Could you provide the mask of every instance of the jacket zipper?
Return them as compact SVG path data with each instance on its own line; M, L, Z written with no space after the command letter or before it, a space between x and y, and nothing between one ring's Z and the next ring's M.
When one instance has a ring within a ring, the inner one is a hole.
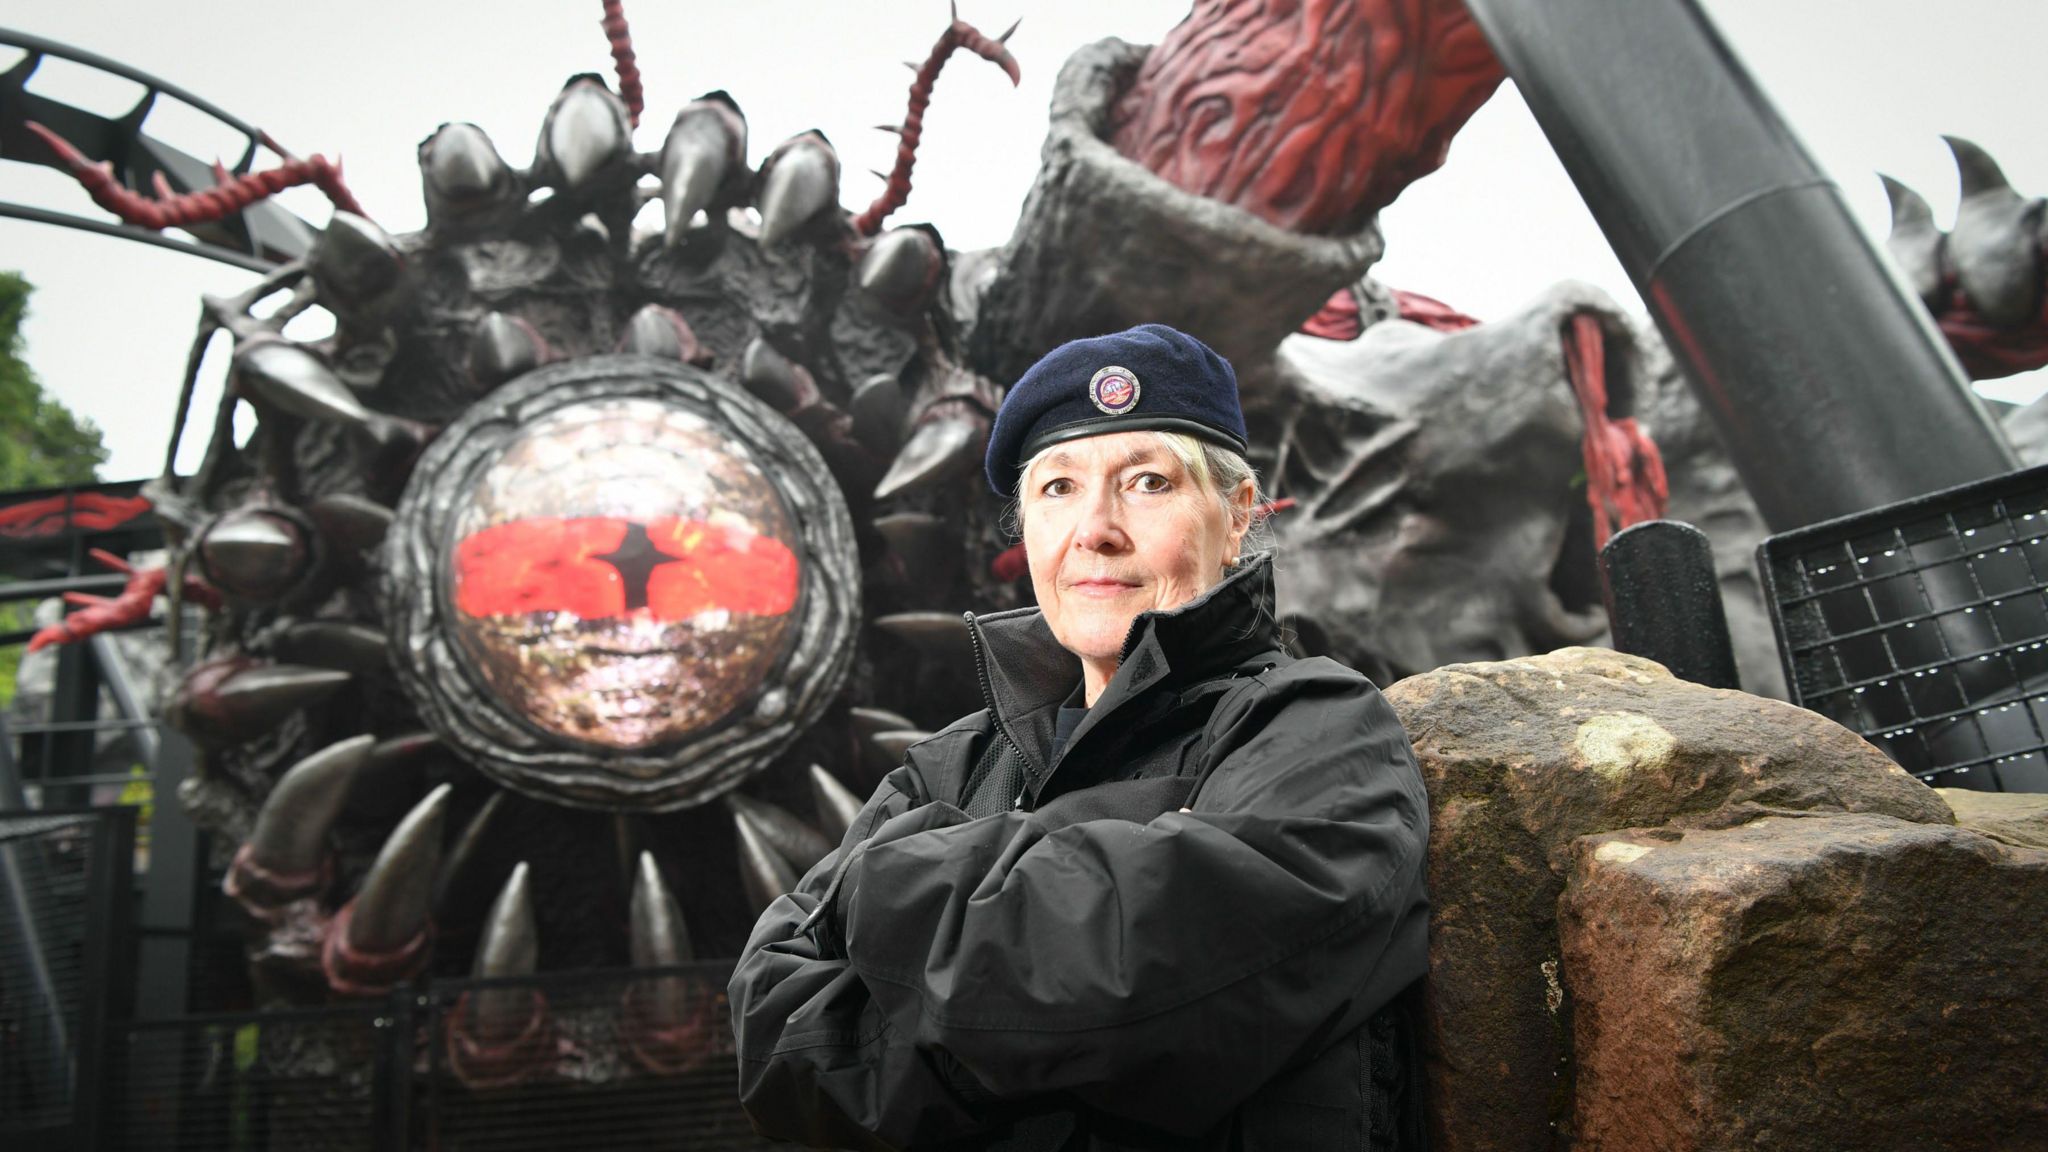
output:
M973 612L964 612L963 617L968 628L974 653L979 684L1000 738L1026 766L1025 780L1013 801L1012 810L1022 810L1029 787L1029 761L1023 755L1019 744L1012 735L994 697L985 654L985 646L978 620Z

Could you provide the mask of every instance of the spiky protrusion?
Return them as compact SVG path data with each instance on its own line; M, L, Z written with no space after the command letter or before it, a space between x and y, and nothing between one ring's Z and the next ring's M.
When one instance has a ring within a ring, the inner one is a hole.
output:
M1914 291L1930 309L1939 310L1946 294L1941 265L1943 235L1935 225L1930 207L1916 191L1889 176L1879 175L1891 206L1891 226L1887 241L1887 248Z
M823 834L792 813L776 805L732 792L725 800L741 822L752 824L755 832L787 862L794 873L800 875L807 872L833 848Z
M480 979L531 975L537 970L538 938L529 890L527 862L516 864L486 917L472 967L472 976ZM470 1034L484 1044L501 1044L519 1035L529 1027L533 1010L531 989L515 987L478 990L470 1000Z
M755 824L736 812L734 819L743 892L754 914L758 915L777 899L795 888L797 877L786 861L774 849Z
M1951 136L1945 137L1957 164L1961 193L1955 225L1948 239L1948 250L1955 269L1958 284L1973 308L1996 326L2011 328L2036 320L2040 311L2044 200L2024 198L2012 189L1996 162L1984 150L1969 141Z
M532 326L522 318L494 311L479 319L473 335L469 363L470 374L479 389L492 389L538 366L546 357L546 344Z
M970 473L982 457L988 429L986 421L974 419L963 412L927 419L916 427L875 489L875 498L879 500L941 484Z
M443 783L430 792L397 825L368 871L355 898L335 918L329 929L322 960L330 986L345 995L377 995L417 973L427 960L432 941L432 896L441 854L441 843L450 786Z
M664 142L657 166L664 212L664 243L671 248L680 243L695 216L736 200L741 192L746 152L746 123L735 107L720 93L695 101L679 111Z
M931 303L941 282L945 261L943 250L937 238L927 229L913 226L893 229L876 238L863 255L858 268L857 281L860 290L898 315L919 314Z
M263 601L274 600L286 594L305 578L312 560L305 529L284 515L258 508L243 508L225 514L200 531L196 550L202 572L213 586L238 599Z
M473 123L444 123L419 146L418 153L425 201L430 224L446 225L487 213L490 209L517 203L519 191L513 171L504 161L487 135Z
M404 263L392 238L373 222L352 213L337 211L307 257L307 267L318 287L321 301L339 314L345 316L385 295L400 281Z
M329 850L327 837L357 775L371 757L375 737L363 735L334 743L292 765L273 787L258 814L252 831L223 880L224 892L258 912L316 893L325 881Z
M842 841L858 816L862 806L861 800L821 766L813 764L808 771L815 804L824 833L833 841Z
M576 191L591 185L599 175L619 169L631 155L629 115L622 101L594 75L573 77L558 96L544 120L536 150L536 168L546 173L564 191Z
M784 143L764 162L757 205L761 220L759 242L763 248L774 248L795 236L827 211L836 208L840 177L838 157L823 135L811 130Z
M264 664L245 657L231 656L205 661L188 669L165 712L167 720L202 746L219 747L243 742L278 726L298 710L322 700L349 684L352 678L347 672L285 664Z

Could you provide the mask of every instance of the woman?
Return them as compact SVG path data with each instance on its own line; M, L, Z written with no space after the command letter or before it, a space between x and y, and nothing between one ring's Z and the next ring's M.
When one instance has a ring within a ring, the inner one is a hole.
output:
M1150 325L1059 347L1028 371L1004 400L987 453L989 482L1016 505L1039 607L969 619L987 707L914 746L869 802L839 849L761 916L730 986L744 1103L763 1133L822 1146L1018 1148L1330 1148L1414 1146L1420 1131L1406 1031L1394 1001L1426 968L1425 797L1405 734L1372 683L1334 661L1286 656L1275 633L1270 558L1240 555L1257 500L1231 366L1190 335Z

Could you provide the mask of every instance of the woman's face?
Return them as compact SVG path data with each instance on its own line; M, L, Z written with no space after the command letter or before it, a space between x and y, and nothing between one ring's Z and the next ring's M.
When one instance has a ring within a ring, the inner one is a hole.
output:
M1253 492L1248 481L1229 505L1196 481L1157 432L1140 431L1089 437L1054 446L1030 465L1020 486L1020 510L1030 573L1040 607L1058 642L1082 659L1092 700L1115 667L1133 619L1143 611L1172 609L1200 595L1220 580L1227 562L1236 559Z

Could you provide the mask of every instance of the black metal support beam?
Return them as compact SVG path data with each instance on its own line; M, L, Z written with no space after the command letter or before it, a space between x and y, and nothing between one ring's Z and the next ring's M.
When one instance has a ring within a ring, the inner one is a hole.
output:
M1932 322L1853 221L1835 184L1821 171L1693 0L1469 0L1469 5L1637 287L1769 524L1778 531L1837 517L2014 469L2017 458L1977 400Z

